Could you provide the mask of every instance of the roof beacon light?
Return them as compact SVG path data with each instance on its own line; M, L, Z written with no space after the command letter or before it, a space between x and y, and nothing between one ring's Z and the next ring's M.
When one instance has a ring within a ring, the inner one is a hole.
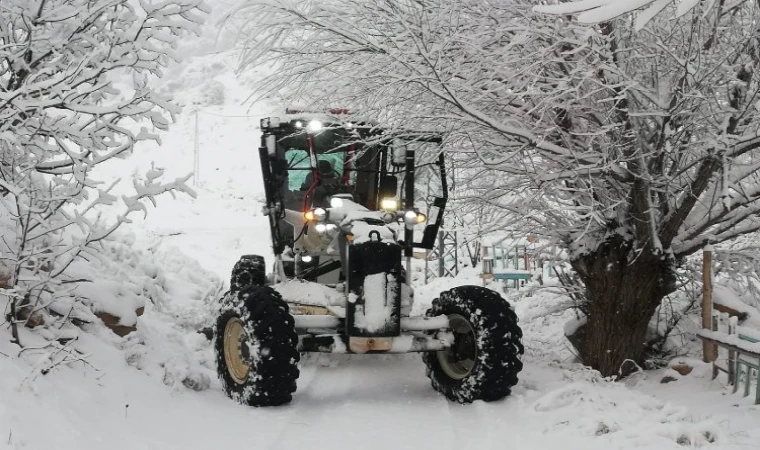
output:
M323 126L322 122L321 122L317 120L313 120L308 123L307 127L307 131L311 132L312 133L322 130Z

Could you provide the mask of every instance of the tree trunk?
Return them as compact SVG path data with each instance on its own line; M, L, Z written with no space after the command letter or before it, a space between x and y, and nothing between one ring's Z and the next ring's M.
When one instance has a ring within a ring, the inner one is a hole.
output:
M643 249L634 247L631 241L616 238L607 241L596 250L573 261L572 265L583 281L586 289L586 312L588 319L584 329L584 337L580 352L584 363L599 371L603 376L627 375L635 370L636 364L642 365L648 324L663 298L675 289L674 260L654 253L647 246Z

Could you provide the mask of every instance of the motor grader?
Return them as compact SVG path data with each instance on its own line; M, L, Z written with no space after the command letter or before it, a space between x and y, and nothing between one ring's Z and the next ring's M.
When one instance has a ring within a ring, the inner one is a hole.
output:
M261 255L243 255L232 269L230 289L220 301L221 308L213 330L218 373L226 395L241 403L254 406L275 406L291 401L299 374L300 354L307 352L370 354L420 352L433 387L454 402L467 403L479 399L491 401L508 396L521 369L522 335L513 309L498 293L480 286L461 286L440 293L424 316L410 316L414 299L411 279L413 252L433 248L448 200L445 162L440 135L421 133L387 133L374 124L356 120L346 113L318 114L289 111L285 116L262 119L259 153L274 262L270 273ZM429 198L414 198L432 189L437 192Z

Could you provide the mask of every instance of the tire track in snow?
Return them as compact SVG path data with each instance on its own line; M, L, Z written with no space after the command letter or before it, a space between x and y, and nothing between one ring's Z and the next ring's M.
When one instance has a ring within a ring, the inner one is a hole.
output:
M432 389L424 373L424 366L417 355L399 356L366 356L341 357L339 363L330 367L306 366L313 371L306 385L301 384L290 407L294 413L282 423L283 427L276 439L266 441L269 449L333 449L351 446L364 450L381 449L432 448L446 450L452 448L453 434L446 407L447 400ZM310 371L305 369L303 374L308 375Z
M273 450L288 449L312 449L319 447L314 441L329 427L324 426L323 416L331 406L329 400L345 398L346 394L352 383L353 374L349 371L333 370L341 363L326 360L324 355L306 355L307 360L301 367L301 374L298 381L298 388L289 407L293 413L283 422L283 426L276 438L270 442L266 448Z

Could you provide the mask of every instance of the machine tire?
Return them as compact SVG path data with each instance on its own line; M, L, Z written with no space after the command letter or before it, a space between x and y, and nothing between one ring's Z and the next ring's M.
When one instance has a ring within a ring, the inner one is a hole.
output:
M469 403L475 400L496 401L508 396L518 380L517 376L523 366L519 356L525 352L521 342L522 334L517 317L507 301L494 291L478 286L462 286L441 293L427 312L427 316L448 315L452 324L452 332L456 326L460 330L455 332L455 342L450 349L423 354L423 360L427 367L427 374L433 387L449 399L461 403Z
M265 263L264 257L259 255L242 255L232 269L230 283L230 291L236 292L250 286L265 286L267 282Z
M251 286L236 293L238 301L232 306L229 301L219 314L214 329L214 347L217 365L217 372L226 395L239 403L252 406L276 406L290 402L296 389L296 381L299 375L298 363L300 355L297 349L298 338L294 326L294 322L286 304L278 292L267 286Z

